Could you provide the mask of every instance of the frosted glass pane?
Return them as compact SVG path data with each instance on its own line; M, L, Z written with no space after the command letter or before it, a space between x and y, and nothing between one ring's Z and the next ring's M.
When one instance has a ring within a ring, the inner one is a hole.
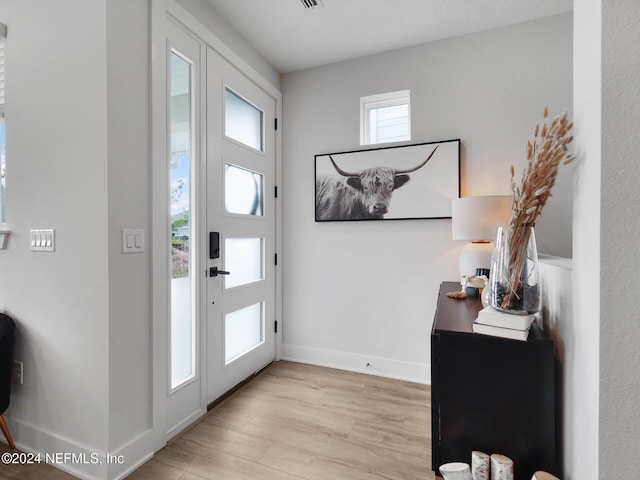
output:
M193 358L194 351L193 346L193 319L191 307L191 280L188 276L183 278L174 278L171 282L171 387L175 388L193 376Z
M225 135L257 150L263 151L262 131L263 133L263 112L237 95L227 88L225 91Z
M394 106L370 109L369 114L369 126L370 144L410 140L409 123L409 113L408 104L404 104Z
M225 287L229 288L258 281L264 279L263 238L225 238L224 261L225 270L232 272L225 277Z
M259 216L263 215L263 176L255 172L228 164L225 164L225 210L230 213L251 215L255 215Z
M263 342L263 302L229 313L225 315L225 365L243 355Z
M190 275L192 243L190 219L191 152L192 122L191 64L179 55L172 52L170 66L171 70L170 83L170 182L169 190L171 235L167 240L170 244L171 260L171 387L175 388L191 378L195 373L195 339L194 317L192 313L192 276Z

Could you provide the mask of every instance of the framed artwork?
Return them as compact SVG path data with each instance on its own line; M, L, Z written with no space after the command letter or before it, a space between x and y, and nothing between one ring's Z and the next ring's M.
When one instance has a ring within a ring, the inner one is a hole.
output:
M460 139L444 141L315 155L315 222L340 221L423 219L451 218L451 201L460 196Z

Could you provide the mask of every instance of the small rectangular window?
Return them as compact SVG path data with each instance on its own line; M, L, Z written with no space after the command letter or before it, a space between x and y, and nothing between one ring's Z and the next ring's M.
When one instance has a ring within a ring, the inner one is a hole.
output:
M378 144L411 140L410 113L410 90L404 90L369 96L361 97L360 102L360 124L361 130L360 141L361 145Z

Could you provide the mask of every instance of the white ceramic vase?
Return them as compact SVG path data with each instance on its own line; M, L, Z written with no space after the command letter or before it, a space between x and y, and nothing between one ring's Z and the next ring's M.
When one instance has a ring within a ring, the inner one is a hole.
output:
M471 473L470 467L468 464L460 462L454 462L442 465L439 467L440 473L444 480L473 480Z
M471 468L473 480L490 480L490 457L488 454L478 451L472 451L472 468Z
M540 471L536 471L531 480L560 480L555 476L546 472Z
M490 458L491 458L491 480L514 480L514 463L510 458L503 455L496 454L492 454Z

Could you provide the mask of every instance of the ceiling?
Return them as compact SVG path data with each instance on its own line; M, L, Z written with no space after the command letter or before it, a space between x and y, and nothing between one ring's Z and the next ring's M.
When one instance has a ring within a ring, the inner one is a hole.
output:
M344 60L526 21L571 11L574 0L317 0L320 5L306 10L302 5L302 0L208 0L214 9L231 24L281 73L285 73Z

